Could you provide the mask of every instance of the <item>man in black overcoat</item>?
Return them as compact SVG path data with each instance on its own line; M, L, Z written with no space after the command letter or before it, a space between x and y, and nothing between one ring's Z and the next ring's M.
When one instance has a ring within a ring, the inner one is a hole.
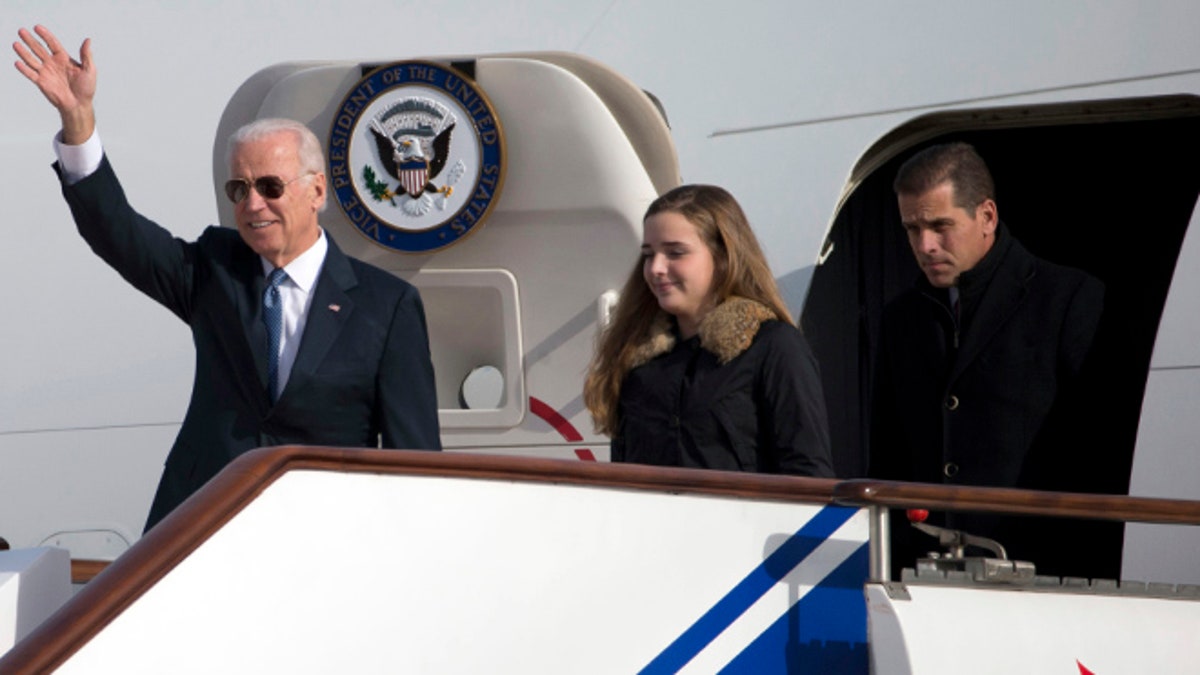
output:
M1077 392L1103 309L1104 285L1086 273L1040 260L1023 247L999 220L992 179L986 165L970 145L957 143L927 148L903 164L894 183L901 220L922 275L916 285L885 307L875 376L869 472L873 477L961 486L992 486L1064 491L1082 490L1087 469L1071 440L1071 429L1085 414ZM1042 574L1071 574L1070 562L1077 554L1063 549L1069 537L1060 537L1043 522L967 514L949 514L943 524L1000 540L1012 558L1034 561ZM934 539L910 537L911 528L894 520L895 566L911 566L914 554L938 548Z

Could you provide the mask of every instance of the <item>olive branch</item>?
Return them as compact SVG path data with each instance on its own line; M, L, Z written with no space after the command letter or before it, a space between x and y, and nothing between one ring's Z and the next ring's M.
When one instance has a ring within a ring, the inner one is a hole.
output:
M387 183L382 181L378 181L374 170L368 165L364 165L363 170L363 177L366 183L368 189L376 201L382 201L386 199L391 204L395 205L394 199L395 193L389 189Z

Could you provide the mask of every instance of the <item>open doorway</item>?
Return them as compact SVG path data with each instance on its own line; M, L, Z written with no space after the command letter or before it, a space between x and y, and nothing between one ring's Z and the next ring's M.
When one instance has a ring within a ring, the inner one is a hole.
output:
M872 372L883 305L911 286L919 274L901 226L891 183L900 164L927 145L960 140L974 145L994 174L1000 218L1031 253L1053 262L1085 270L1106 284L1105 313L1093 348L1106 382L1090 392L1088 407L1099 421L1074 437L1088 452L1089 491L1126 494L1146 381L1160 319L1184 236L1200 190L1200 97L1174 96L937 113L913 120L879 140L860 160L826 241L827 256L815 270L801 318L801 326L818 357L829 410L836 472L843 477L866 476Z

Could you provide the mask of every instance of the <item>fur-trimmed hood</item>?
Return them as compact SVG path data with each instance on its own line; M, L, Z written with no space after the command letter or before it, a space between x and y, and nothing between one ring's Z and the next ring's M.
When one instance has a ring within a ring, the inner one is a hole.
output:
M701 320L698 331L702 348L716 355L720 364L727 363L748 349L762 324L778 318L771 309L755 300L733 296L712 310ZM634 350L631 368L636 368L673 349L676 342L676 334L672 327L672 317L668 313L660 311L653 324L648 338Z

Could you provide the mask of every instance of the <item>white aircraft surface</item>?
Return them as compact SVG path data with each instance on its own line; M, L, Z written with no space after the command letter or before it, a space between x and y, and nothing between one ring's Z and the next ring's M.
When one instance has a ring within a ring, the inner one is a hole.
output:
M1020 128L1027 109L1048 120L1061 103L1064 125L1095 112L1070 102L1139 99L1122 113L1104 107L1105 119L1137 120L1183 119L1178 128L1157 131L1159 166L1185 173L1196 155L1195 95L1200 92L1200 5L1186 2L1012 3L607 2L314 3L4 2L0 33L15 41L19 27L49 26L73 52L90 36L99 70L98 129L134 206L185 240L223 219L212 159L222 151L221 123L245 82L276 64L369 63L537 52L570 52L600 62L658 98L669 122L681 181L722 184L743 203L793 309L816 344L829 311L805 307L819 259L832 267L839 262L837 218L875 168L892 166L903 149L957 129L973 135L990 120L1002 129ZM193 350L186 327L107 268L78 237L50 166L58 120L53 110L14 68L0 78L1 219L10 234L0 252L0 306L6 314L0 361L0 533L14 548L59 544L80 558L114 558L138 538L165 456L185 411L192 377ZM1165 285L1155 298L1162 314L1139 318L1146 362L1119 381L1145 390L1128 399L1132 494L1196 499L1200 476L1194 408L1200 400L1199 243L1184 236L1193 219L1185 182L1167 238L1174 248L1150 253L1164 220L1155 192L1090 191L1077 185L1052 201L1089 207L1080 222L1026 222L1025 228L1056 227L1049 247L1070 254L1075 243L1108 242L1102 258L1123 280L1158 274ZM570 456L583 449L605 459L608 440L594 434L578 395L595 318L570 314L540 317L542 335L570 327L573 360L548 359L569 384L546 391L523 390L516 420L445 428L446 448ZM1193 529L1129 528L1124 577L1200 584L1200 541ZM996 161L1015 177L1021 161L1051 172L1034 139L1020 137L1029 154ZM574 438L525 406L529 395L546 404L579 434ZM1006 212L1004 175L999 175L1000 211L1038 220L1037 208ZM622 279L637 253L612 252ZM1123 204L1117 221L1103 218L1108 202ZM1172 540L1177 565L1156 552ZM1136 146L1139 132L1122 132L1125 143ZM525 345L525 363L544 340ZM1174 94L1192 95L1173 103L1154 98ZM854 414L834 428L854 429ZM822 363L828 377L843 365ZM618 206L637 213L645 203Z

